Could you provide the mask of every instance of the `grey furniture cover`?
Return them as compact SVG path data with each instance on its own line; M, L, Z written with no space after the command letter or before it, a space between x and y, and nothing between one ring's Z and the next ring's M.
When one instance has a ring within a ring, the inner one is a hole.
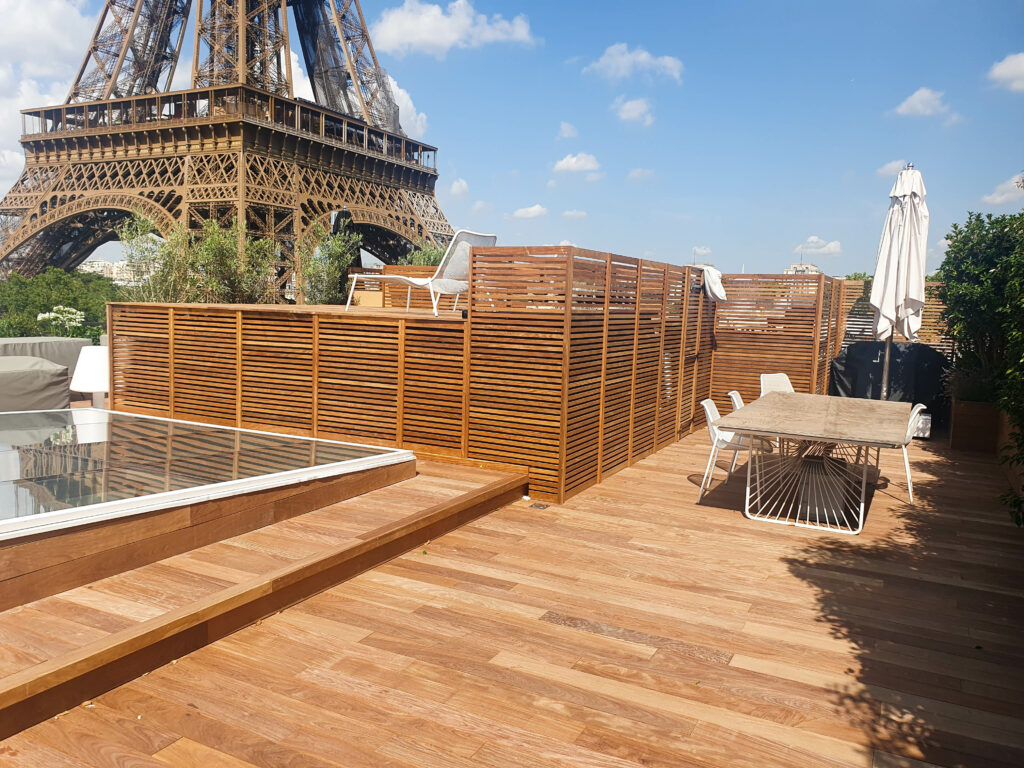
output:
M73 375L81 347L93 345L91 340L86 338L58 337L0 337L0 355L27 356L41 358L56 363L67 368L69 378Z
M67 367L38 357L0 355L0 411L42 410L68 408L70 403L70 394Z

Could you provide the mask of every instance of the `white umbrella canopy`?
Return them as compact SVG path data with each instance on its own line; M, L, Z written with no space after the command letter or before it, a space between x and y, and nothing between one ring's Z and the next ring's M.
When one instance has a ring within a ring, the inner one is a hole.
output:
M869 303L877 312L876 337L881 340L891 340L894 329L898 331L909 341L916 341L925 301L926 255L929 224L929 212L925 201L926 191L921 173L910 166L900 172L890 194L890 205L882 233Z
M925 199L926 191L921 173L910 165L900 172L890 194L890 205L882 233L870 299L870 303L876 312L876 338L886 341L881 387L881 399L888 399L890 360L894 331L898 331L909 341L916 342L925 301L926 256L929 222L929 215Z

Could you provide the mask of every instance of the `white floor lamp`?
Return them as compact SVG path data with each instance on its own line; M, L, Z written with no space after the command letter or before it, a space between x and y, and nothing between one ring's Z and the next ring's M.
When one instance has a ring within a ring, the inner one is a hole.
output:
M109 348L100 346L88 346L81 349L76 367L70 385L70 390L75 392L92 393L94 408L105 408L105 398L109 388Z

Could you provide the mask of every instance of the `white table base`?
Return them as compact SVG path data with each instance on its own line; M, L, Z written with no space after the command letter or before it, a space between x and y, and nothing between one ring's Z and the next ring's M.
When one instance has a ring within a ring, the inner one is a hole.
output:
M832 442L780 439L776 446L760 441L752 441L747 470L747 485L744 515L749 519L856 535L862 530L865 516L867 485L877 483L879 451L861 446Z

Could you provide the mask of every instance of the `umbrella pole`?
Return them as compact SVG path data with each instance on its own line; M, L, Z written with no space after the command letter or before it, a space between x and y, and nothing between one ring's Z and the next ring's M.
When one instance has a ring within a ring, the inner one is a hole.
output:
M889 394L890 364L892 345L892 332L886 340L881 387L881 395L880 399L884 401L888 400Z

